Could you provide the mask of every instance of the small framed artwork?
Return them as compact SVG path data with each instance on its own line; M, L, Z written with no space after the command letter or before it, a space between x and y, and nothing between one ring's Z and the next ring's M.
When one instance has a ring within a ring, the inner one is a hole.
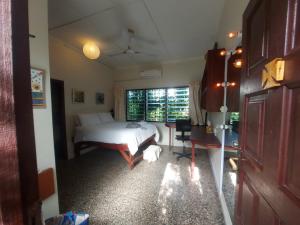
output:
M31 81L32 99L32 104L34 108L45 108L46 106L45 87L45 71L41 69L35 68L31 68Z
M96 104L104 104L104 93L97 92L96 95Z
M76 89L73 88L72 91L72 103L77 104L81 104L85 102L85 95L84 91Z

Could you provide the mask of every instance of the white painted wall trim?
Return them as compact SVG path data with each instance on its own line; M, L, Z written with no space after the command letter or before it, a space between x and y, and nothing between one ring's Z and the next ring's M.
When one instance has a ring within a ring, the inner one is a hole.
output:
M214 162L212 160L211 154L209 154L210 163L214 178L220 202L224 219L226 225L233 225L232 221L231 220L229 212L224 196L222 189L222 186L219 187L218 182L221 180L218 178L217 171L216 172L215 167L213 165Z

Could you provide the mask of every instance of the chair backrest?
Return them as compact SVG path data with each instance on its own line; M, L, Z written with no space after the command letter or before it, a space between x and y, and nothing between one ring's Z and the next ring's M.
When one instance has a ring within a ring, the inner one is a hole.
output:
M191 131L192 127L191 124L191 120L189 119L180 119L176 120L176 131L181 132L187 132Z

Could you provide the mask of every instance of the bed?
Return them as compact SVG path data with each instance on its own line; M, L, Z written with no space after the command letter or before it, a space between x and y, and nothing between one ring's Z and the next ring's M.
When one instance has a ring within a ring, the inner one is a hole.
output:
M132 169L136 163L142 159L142 154L137 153L146 146L152 144L156 144L159 138L159 134L157 128L152 124L144 122L122 122L114 121L109 113L94 113L92 114L79 114L77 124L75 128L75 138L74 136L75 152L76 156L79 156L82 149L93 146L97 146L106 149L116 150L120 152L121 156L126 160L130 169Z

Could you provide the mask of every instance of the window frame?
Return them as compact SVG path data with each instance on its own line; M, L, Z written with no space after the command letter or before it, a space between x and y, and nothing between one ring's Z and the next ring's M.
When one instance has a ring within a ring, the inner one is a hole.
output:
M167 119L168 107L168 89L186 88L190 89L189 88L188 84L183 86L167 87L163 87L145 88L140 88L126 89L125 104L126 102L126 121L131 122L135 122L139 120L128 120L128 92L131 91L143 91L144 103L144 121L151 123L167 123L168 117ZM146 92L148 90L155 90L157 89L164 89L166 94L165 95L165 101L166 107L164 121L150 121L146 120L147 116L147 108L146 103L147 105ZM190 113L190 106L189 108L189 115Z

